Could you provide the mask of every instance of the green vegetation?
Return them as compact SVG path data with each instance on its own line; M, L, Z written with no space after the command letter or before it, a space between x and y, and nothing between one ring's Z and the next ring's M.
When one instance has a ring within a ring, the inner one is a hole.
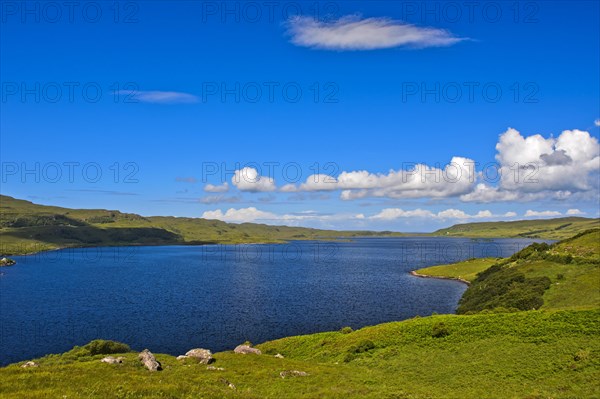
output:
M67 247L137 245L195 245L211 243L231 244L250 243L279 243L291 240L311 240L326 239L330 240L348 237L401 235L399 233L359 231L346 232L282 226L272 226L251 223L233 224L220 221L197 218L159 217L147 217L107 210L72 209L40 205L2 195L0 199L0 254L11 255L27 254L47 250Z
M476 259L449 265L435 266L415 271L421 275L444 278L458 278L473 282L462 298L457 313L465 313L500 308L512 310L549 309L576 307L600 307L600 229L592 229L551 245L543 243L534 243L506 259Z
M101 363L102 354L75 358L67 354L49 356L36 360L40 367L22 368L17 364L0 369L0 398L45 398L49 397L88 398L310 398L406 398L415 399L438 398L592 398L600 396L600 330L598 309L479 314L469 316L441 315L383 324L358 330L351 333L331 332L286 338L257 345L264 355L238 355L231 352L216 353L214 366L225 370L208 370L206 366L177 361L172 355L156 354L164 369L153 374L142 367L135 353L123 352L124 363L115 365ZM280 378L279 373L285 370L298 370L309 374L305 377ZM282 353L285 358L279 359L267 354ZM223 381L236 385L235 391Z
M499 258L474 258L465 261L452 264L434 266L416 270L416 274L423 276L445 278L463 280L471 283L477 276L477 274L487 269L494 264L498 262Z
M600 219L593 219L577 217L567 217L563 218L534 220L527 220L503 222L485 222L458 224L451 227L439 230L432 234L436 236L461 237L484 238L498 238L503 237L526 238L538 238L556 240L566 239L586 230L600 227Z

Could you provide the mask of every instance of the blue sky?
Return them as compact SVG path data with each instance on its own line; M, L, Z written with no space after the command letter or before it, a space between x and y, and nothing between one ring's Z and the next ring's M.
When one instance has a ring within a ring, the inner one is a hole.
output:
M460 222L574 215L598 217L600 86L600 6L597 1L565 2L488 2L393 2L226 2L188 1L172 2L82 2L72 10L60 2L3 2L1 11L0 68L2 85L1 122L2 193L40 203L71 207L108 208L148 215L203 216L237 222L246 221L334 228L423 231Z

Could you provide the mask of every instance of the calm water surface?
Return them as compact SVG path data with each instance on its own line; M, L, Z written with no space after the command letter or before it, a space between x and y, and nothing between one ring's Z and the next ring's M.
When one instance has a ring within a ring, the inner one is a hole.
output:
M458 238L363 238L347 242L334 243L314 242L296 242L280 245L133 247L69 249L15 258L17 265L0 269L0 365L68 350L97 338L111 339L128 343L132 347L177 355L197 346L217 351L228 350L246 340L257 343L286 336L338 329L344 326L359 327L424 315L454 312L466 285L453 281L415 278L408 273L413 269L476 257L509 256L533 241L511 239L477 240Z

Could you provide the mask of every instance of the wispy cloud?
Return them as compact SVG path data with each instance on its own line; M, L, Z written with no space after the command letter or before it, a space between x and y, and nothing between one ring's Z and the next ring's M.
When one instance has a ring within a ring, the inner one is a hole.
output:
M600 117L598 120L597 118L594 122L594 124L596 127L600 127Z
M447 30L429 27L420 27L387 18L361 18L355 15L343 17L334 22L322 22L309 17L293 17L287 23L287 32L291 37L291 42L298 46L329 50L347 51L356 50L372 50L399 47L421 48L450 46L468 39L457 37Z
M186 103L195 103L199 101L198 97L189 93L170 91L154 91L120 90L117 93L124 96L128 96L126 101L135 102L139 102L163 104Z
M193 177L176 177L176 182L184 183L188 183L193 184L197 183L197 179Z

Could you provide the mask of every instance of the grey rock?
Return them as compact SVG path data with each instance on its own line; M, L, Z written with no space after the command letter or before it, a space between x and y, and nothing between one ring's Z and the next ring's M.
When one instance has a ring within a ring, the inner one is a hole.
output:
M273 356L276 358L282 359L285 357L281 354L279 353Z
M27 362L20 366L23 368L35 367L39 367L39 364L35 362L31 361L27 361Z
M138 356L143 365L149 370L152 371L158 371L162 370L162 366L161 366L160 362L157 361L155 357L148 349L144 349Z
M235 353L240 354L254 354L261 355L262 353L259 349L253 348L247 345L238 345L234 350Z
M213 356L212 358L212 353L210 350L199 348L195 348L197 349L192 349L188 351L185 355L185 356L198 360L198 362L204 364L208 364L212 363L214 360Z
M100 360L102 362L110 364L119 364L123 363L124 357L118 357L116 358L112 356L108 356Z

